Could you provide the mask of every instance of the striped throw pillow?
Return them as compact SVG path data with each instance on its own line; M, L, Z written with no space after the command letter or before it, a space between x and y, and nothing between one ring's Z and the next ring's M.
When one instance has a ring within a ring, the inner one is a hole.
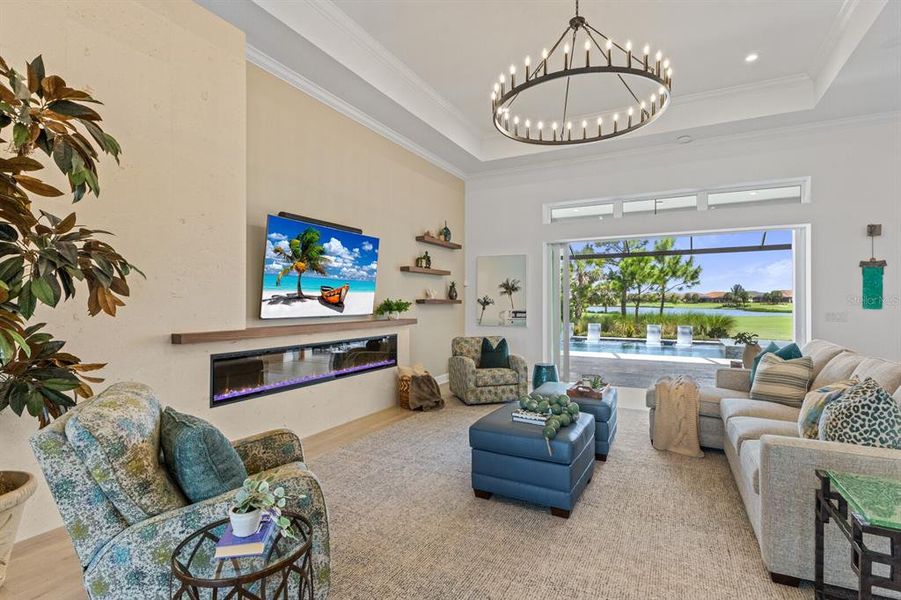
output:
M774 402L798 408L802 406L812 376L813 362L810 357L803 357L789 360L785 360L773 354L767 354L762 357L751 388L750 397L754 399Z

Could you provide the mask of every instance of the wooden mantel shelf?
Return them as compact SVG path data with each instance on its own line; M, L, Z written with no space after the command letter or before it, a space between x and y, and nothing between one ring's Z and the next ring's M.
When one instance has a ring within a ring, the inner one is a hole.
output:
M364 329L381 329L417 325L417 319L413 318L391 320L387 319L368 319L270 326L254 327L236 330L178 333L171 333L171 344L190 344L289 336Z

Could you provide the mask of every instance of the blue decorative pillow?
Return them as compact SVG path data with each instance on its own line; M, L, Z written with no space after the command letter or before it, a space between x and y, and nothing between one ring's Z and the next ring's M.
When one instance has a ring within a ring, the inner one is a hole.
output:
M822 440L885 448L901 449L901 406L873 379L868 377L862 382L846 390L841 398L826 406L819 424L819 438Z
M760 361L765 354L772 352L784 360L791 360L801 358L802 354L799 347L794 343L789 344L780 348L775 342L771 342L768 346L755 356L751 370L750 377L751 382L753 383Z
M162 413L161 428L161 443L166 464L169 470L190 502L195 503L241 487L248 475L245 466L231 444L219 430L200 418L180 413L168 406Z
M509 353L507 341L504 337L498 342L496 346L492 346L491 342L487 338L483 338L480 357L479 368L485 369L492 368L509 368Z

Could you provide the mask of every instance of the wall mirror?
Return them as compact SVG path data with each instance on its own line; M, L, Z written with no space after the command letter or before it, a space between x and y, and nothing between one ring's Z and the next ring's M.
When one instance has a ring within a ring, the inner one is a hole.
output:
M476 320L479 325L486 326L526 327L526 255L505 255L503 256L485 256L477 257L476 300Z

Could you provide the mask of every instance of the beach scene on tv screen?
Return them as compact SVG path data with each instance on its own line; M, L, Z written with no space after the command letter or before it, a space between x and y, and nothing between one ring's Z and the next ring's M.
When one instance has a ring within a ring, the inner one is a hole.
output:
M379 239L322 225L270 215L268 219L262 293L261 318L283 318L368 315L373 313L378 259Z

